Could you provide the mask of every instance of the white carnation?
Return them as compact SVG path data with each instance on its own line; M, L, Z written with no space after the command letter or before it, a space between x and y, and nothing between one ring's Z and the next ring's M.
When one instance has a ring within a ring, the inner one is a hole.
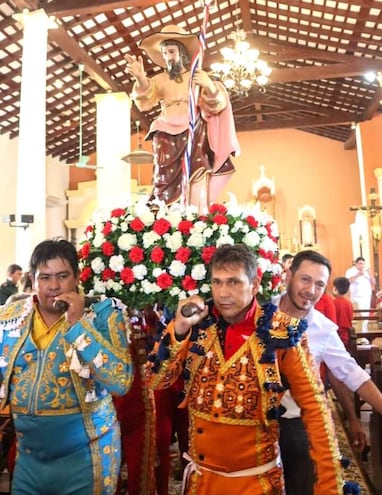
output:
M234 240L231 236L227 235L223 236L221 236L217 239L216 243L216 247L218 247L221 245L225 244L229 244L233 245L234 244Z
M144 249L146 249L150 247L161 239L161 236L155 232L154 231L150 231L143 234L142 238L143 240L143 245Z
M266 251L276 252L278 248L278 244L271 239L272 238L266 237L264 238L263 238L260 244L260 247Z
M145 294L150 294L160 292L161 289L160 288L156 283L151 282L146 279L147 280L143 280L141 286Z
M179 295L181 291L178 287L171 287L169 292L172 297L175 297Z
M205 279L207 271L204 264L197 264L192 267L191 273L191 277L195 280L201 280Z
M209 284L202 284L202 286L200 288L200 292L203 293L209 293L211 289Z
M206 226L205 222L201 221L196 221L191 229L191 233L202 233L206 227Z
M115 272L120 272L123 270L124 266L124 260L122 255L112 255L109 261L109 267Z
M144 278L147 274L147 269L145 265L141 264L140 264L133 267L132 270L136 279L139 280L143 280Z
M260 238L257 232L255 231L249 231L243 238L243 243L250 247L255 247L259 246L260 240Z
M228 234L229 230L229 225L225 224L221 224L219 227L220 234L224 236Z
M186 265L180 261L178 260L173 260L170 265L168 270L170 274L176 277L180 277L184 276L186 268Z
M100 257L96 257L91 263L91 267L94 272L94 273L98 274L102 272L105 268L105 264L104 263Z
M175 252L183 245L182 234L178 231L171 234L165 234L164 238L165 240L165 245L171 252Z
M104 235L100 232L98 232L95 236L93 240L93 244L95 248L99 248L103 243L105 240L105 239Z
M123 232L127 232L128 228L128 223L125 221L124 221L120 223L120 230Z
M206 240L207 239L213 236L214 232L214 230L212 228L208 227L203 231L203 236Z
M165 270L162 269L158 267L156 268L154 268L152 272L152 275L156 278L164 272Z
M128 251L131 247L135 246L137 242L137 238L135 234L127 233L123 233L119 238L117 242L119 248L123 250Z
M204 245L204 239L202 234L200 233L192 233L189 238L187 244L189 247L193 247L200 248Z
M105 293L106 289L106 284L102 281L98 279L95 279L94 284L94 288L93 286L94 293L100 294Z
M259 267L262 272L263 273L267 271L271 271L271 267L272 265L271 261L265 258L261 257L258 258L258 263Z

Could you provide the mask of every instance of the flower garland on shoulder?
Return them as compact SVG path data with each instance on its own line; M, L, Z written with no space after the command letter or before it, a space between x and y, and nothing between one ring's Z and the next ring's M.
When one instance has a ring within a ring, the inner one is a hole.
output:
M274 220L254 206L246 206L213 204L207 214L199 214L193 206L184 210L177 204L169 206L159 203L154 210L146 204L137 203L131 206L112 210L110 214L96 218L86 229L79 253L80 267L80 280L85 291L90 294L103 294L121 299L130 308L141 309L149 304L161 303L172 311L176 308L179 299L198 294L205 298L210 297L210 286L208 282L208 266L217 246L224 244L244 243L253 250L258 260L261 283L259 291L260 302L264 302L279 291L281 279L281 267L278 260L278 230Z

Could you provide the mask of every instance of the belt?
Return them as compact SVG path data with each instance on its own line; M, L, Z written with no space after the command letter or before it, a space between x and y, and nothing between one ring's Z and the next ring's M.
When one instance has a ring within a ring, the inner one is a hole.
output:
M282 464L280 455L271 461L265 464L258 466L241 470L229 472L218 471L199 465L192 460L188 453L183 453L183 457L190 462L187 465L184 470L181 493L184 494L186 488L187 482L191 474L195 472L200 475L202 475L202 470L214 473L224 477L234 477L257 476L265 473L278 465L281 466Z

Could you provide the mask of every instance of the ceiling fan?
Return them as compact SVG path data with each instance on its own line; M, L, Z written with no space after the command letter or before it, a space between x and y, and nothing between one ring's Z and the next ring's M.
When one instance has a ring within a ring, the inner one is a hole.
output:
M80 87L79 104L79 120L78 125L79 129L78 133L79 137L79 153L78 160L74 163L69 163L65 165L69 166L73 166L79 168L98 169L103 168L96 165L92 165L88 164L90 157L83 154L83 78L84 64L78 64L79 72L79 83Z

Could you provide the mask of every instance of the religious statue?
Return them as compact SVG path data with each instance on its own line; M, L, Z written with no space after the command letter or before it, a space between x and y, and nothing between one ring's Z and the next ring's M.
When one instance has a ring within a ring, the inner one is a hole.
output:
M238 154L239 147L235 130L231 105L227 91L220 82L212 80L206 72L199 67L190 71L190 61L199 48L199 43L196 35L188 33L176 25L169 25L145 38L140 44L140 48L145 51L153 62L164 68L163 72L157 74L150 79L146 76L142 58L126 55L128 72L135 78L132 97L140 111L149 111L159 103L161 108L160 114L152 123L146 139L153 139L154 162L153 189L150 200L158 199L170 204L186 198L186 203L198 206L200 211L206 210L209 204L215 202L219 193L234 171L234 166L229 156ZM189 130L192 113L196 112L191 134ZM189 108L194 98L196 108ZM193 80L190 89L190 76Z

